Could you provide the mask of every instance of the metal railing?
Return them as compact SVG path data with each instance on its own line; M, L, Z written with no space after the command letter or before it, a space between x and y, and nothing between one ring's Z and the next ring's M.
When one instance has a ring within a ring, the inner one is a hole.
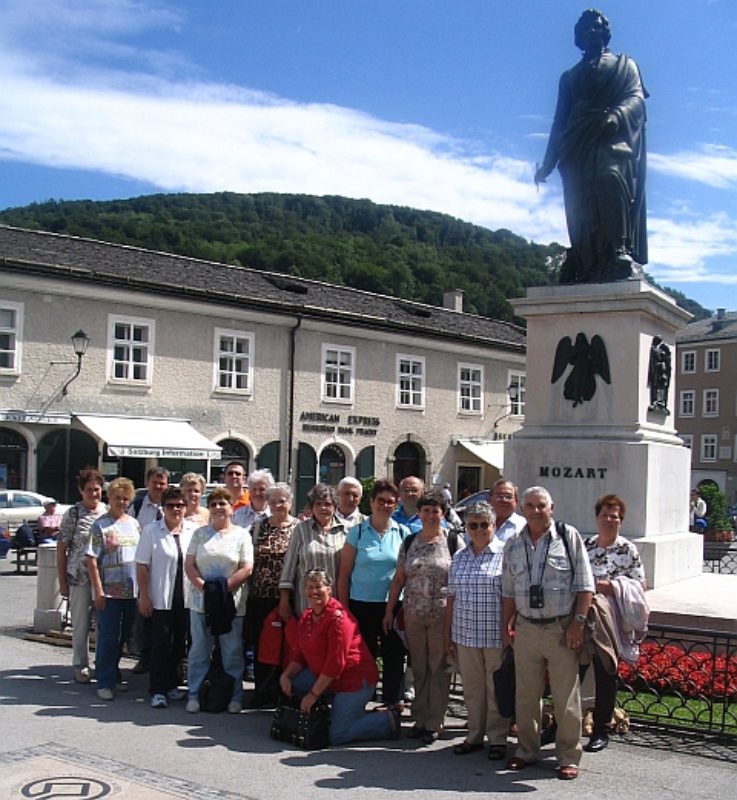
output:
M652 627L641 647L640 658L635 666L620 664L618 703L633 720L680 730L722 735L737 739L737 634L664 625Z
M704 553L703 572L708 573L737 575L737 543L712 543L706 542L704 545Z

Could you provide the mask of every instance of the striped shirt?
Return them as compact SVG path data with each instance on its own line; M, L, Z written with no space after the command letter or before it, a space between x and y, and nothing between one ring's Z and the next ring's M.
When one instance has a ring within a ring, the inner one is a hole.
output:
M451 565L447 593L454 598L453 606L451 638L454 643L467 647L480 648L501 647L502 597L501 593L504 544L495 537L477 556L470 545L455 554Z
M346 538L345 526L334 518L331 527L324 533L311 518L297 524L292 533L285 557L278 589L291 589L294 595L296 612L300 616L307 606L304 583L305 576L310 570L321 569L332 579L334 587L337 582L339 555Z
M563 616L572 612L577 592L595 592L594 582L588 557L579 532L571 526L566 525L570 552L570 561L563 540L558 536L554 522L533 548L527 525L519 534L508 539L504 548L504 565L502 591L505 598L512 598L519 613L526 617L536 619ZM544 604L542 608L530 608L529 597L530 584L542 584ZM570 569L573 562L574 570Z

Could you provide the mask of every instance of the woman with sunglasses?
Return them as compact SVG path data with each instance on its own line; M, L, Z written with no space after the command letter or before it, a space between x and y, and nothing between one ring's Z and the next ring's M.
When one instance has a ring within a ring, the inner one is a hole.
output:
M484 735L488 739L489 747L487 756L492 762L505 759L508 721L499 714L492 674L500 667L502 656L501 631L502 609L502 568L504 544L494 537L495 511L483 501L469 507L465 516L470 545L457 553L450 567L445 618L445 641L448 655L455 660L462 678L465 704L468 710L468 733L464 741L454 746L453 751L456 755L465 755L483 748Z
M338 598L344 607L348 607L358 622L361 635L373 657L382 656L382 700L386 706L398 705L402 698L402 685L404 666L404 646L393 628L384 632L383 623L390 584L396 571L399 552L403 541L409 534L409 530L392 518L399 496L399 489L391 481L380 479L375 482L370 495L371 515L350 529L341 552L338 585Z
M193 523L185 520L186 506L185 492L180 488L170 486L162 494L163 517L150 523L143 528L136 553L137 573L139 588L139 611L141 616L152 619L152 636L149 679L150 706L154 709L166 708L169 700L180 700L186 695L179 687L179 667L185 657L189 625L189 616L185 602L190 586L184 575L184 557L195 528Z
M199 689L209 669L214 642L218 638L224 671L234 679L233 694L227 709L229 713L240 713L242 706L242 682L244 667L242 631L247 599L247 580L251 573L253 564L253 548L250 535L245 529L232 523L233 511L233 497L226 488L217 488L208 495L210 523L194 532L187 551L185 562L185 572L193 587L189 594L191 644L188 661L188 679L189 699L186 706L187 713L197 713L200 709L198 697ZM209 589L224 584L226 595L221 605L223 618L207 620L205 596L206 582ZM232 614L234 606L234 616L229 620L228 605Z

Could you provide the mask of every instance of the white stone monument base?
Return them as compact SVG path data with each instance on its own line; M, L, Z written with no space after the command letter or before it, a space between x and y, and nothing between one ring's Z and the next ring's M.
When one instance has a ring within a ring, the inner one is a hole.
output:
M61 604L56 563L56 544L43 544L38 547L36 597L36 608L34 612L34 633L46 633L52 630L61 630L62 615L59 609Z

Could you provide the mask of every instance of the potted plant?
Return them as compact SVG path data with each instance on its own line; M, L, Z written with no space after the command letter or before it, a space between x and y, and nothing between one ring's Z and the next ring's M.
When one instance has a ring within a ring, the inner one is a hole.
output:
M707 505L707 528L704 534L705 542L731 543L734 538L731 522L727 513L727 501L726 496L715 484L703 484L698 488Z

